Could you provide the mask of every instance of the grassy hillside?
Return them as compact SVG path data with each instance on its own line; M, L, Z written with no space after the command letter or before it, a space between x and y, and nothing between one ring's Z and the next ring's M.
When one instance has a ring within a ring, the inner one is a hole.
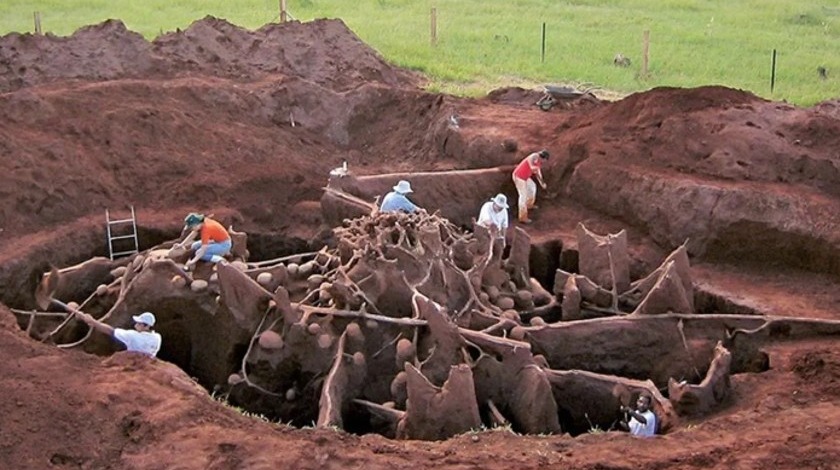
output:
M744 89L765 97L805 105L840 96L840 0L809 1L779 0L326 0L287 0L289 12L297 20L339 17L365 41L397 65L425 72L431 79L431 89L470 95L482 94L495 87L514 84L533 86L548 83L589 83L625 94L658 86L690 87L714 83ZM252 30L279 18L279 0L66 0L3 0L0 4L0 33L33 31L33 11L40 11L44 31L66 36L81 26L115 18L151 39L161 33L188 26L193 21L211 14ZM641 74L643 30L650 30L650 57L648 74ZM770 93L772 49L778 50L775 93ZM437 45L431 45L430 11L433 6L437 13ZM613 57L619 52L632 60L630 67L615 67ZM542 24L546 25L545 62L541 61Z

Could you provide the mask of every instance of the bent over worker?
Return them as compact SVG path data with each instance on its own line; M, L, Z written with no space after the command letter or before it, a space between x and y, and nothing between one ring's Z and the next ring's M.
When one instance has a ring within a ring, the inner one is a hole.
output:
M188 269L200 260L216 263L223 261L225 256L230 253L232 242L229 233L220 223L202 214L190 213L185 218L185 228L191 231L181 243L177 243L175 247L185 247L189 246L191 250L195 250L195 255L184 266ZM200 240L194 241L200 234Z
M396 212L403 211L409 213L417 212L419 208L407 198L407 194L413 192L409 182L405 180L400 180L397 185L392 188L392 191L385 195L380 206L380 212Z
M500 193L485 203L482 207L480 211L479 217L476 223L487 228L499 238L504 239L509 224L507 211L508 207L507 198L505 195Z
M155 316L150 312L144 312L139 315L133 316L134 325L134 329L129 329L115 328L94 318L90 315L78 310L74 310L73 314L89 326L100 332L105 334L125 345L128 351L140 352L155 357L161 347L162 340L161 335L153 330L154 325L156 321Z
M544 149L538 152L531 153L520 162L513 172L513 180L519 196L518 201L518 219L521 223L528 224L532 222L528 215L529 209L535 207L536 193L536 188L535 179L544 190L547 187L543 180L541 172L542 162L549 157L549 152Z

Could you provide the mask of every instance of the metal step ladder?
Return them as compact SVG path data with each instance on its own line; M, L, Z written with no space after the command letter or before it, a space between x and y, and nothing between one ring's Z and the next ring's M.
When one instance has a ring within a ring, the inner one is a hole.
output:
M112 219L112 215L108 209L105 210L106 220L106 229L108 241L109 256L112 261L116 257L139 253L139 247L137 234L136 215L134 206L130 206L131 218L119 219ZM121 251L115 251L115 242L124 249ZM133 249L128 249L133 245Z

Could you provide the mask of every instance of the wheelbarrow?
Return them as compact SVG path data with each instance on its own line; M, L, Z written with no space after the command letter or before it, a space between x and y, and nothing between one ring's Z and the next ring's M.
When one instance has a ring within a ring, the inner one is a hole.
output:
M548 111L556 105L559 100L568 101L576 100L582 98L592 99L597 100L591 92L601 87L592 87L585 84L576 87L565 85L544 85L544 95L535 103L544 111Z

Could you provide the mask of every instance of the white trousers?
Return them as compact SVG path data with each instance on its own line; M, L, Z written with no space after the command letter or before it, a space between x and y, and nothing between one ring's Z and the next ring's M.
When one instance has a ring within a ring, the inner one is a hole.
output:
M521 221L528 219L528 209L534 206L535 202L537 186L536 185L532 178L525 180L514 176L513 179L518 195L518 219Z

